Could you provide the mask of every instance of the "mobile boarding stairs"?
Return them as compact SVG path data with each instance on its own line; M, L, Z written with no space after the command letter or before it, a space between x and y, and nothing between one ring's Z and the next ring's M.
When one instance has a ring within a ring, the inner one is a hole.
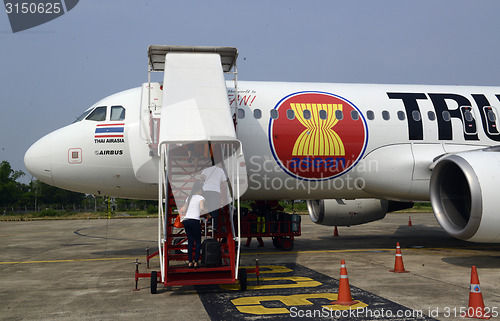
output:
M238 108L238 98L231 107L228 97L224 73L232 73L237 93L236 61L238 53L236 48L220 47L197 47L157 46L151 45L148 49L149 64L148 83L143 85L142 104L147 103L147 110L142 110L141 121L147 135L150 149L150 157L158 159L158 252L148 255L148 263L153 256L158 256L160 261L160 270L149 273L139 273L136 267L136 287L138 278L151 277L151 292L156 294L158 282L167 287L187 285L218 284L234 284L240 279L240 284L246 287L246 271L239 272L239 263L241 243L239 198L247 189L247 176L242 147L236 133L236 116ZM204 238L213 238L219 241L221 249L219 265L207 266L203 265L196 269L188 269L185 263L187 259L187 239L184 230L175 228L173 224L180 209L190 194L193 184L200 180L202 170L211 166L220 166L228 179L221 190L221 200L219 208L219 222L217 231L209 231L211 222L202 226ZM163 84L151 82L151 72L163 72Z

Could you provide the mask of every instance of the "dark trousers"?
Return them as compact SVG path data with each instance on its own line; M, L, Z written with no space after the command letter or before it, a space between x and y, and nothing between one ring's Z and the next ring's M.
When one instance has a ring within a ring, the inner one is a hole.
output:
M257 239L258 242L260 247L263 247L264 245L264 243L262 237L258 236ZM251 243L252 237L247 237L246 246L249 247Z
M195 245L195 262L199 261L201 246L201 225L199 220L191 219L187 219L182 222L187 235L188 241L188 258L189 262L193 262L192 257L193 245Z
M218 225L219 214L220 204L220 193L219 193L215 191L203 191L203 195L206 200L206 201L205 205L209 212L209 213L213 219L213 228L217 231Z

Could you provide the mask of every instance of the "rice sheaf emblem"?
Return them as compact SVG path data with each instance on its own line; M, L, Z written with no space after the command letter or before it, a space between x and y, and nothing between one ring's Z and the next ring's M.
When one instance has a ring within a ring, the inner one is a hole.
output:
M349 171L362 157L366 147L368 135L365 119L356 106L345 99L330 93L318 92L301 92L286 96L274 107L275 111L269 121L269 137L271 150L275 159L283 170L293 177L308 180L325 180L335 178Z

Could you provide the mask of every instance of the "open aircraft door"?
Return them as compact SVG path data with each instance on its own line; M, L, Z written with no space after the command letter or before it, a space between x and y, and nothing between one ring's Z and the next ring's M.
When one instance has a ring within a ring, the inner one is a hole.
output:
M156 292L156 281L162 282L166 286L208 284L234 284L239 278L238 273L241 243L239 198L248 187L246 168L241 144L236 135L236 116L238 105L230 106L223 72L234 70L237 56L237 48L202 47L150 46L148 51L150 62L150 71L164 71L163 91L157 144L159 160L159 203L158 242L161 271L151 273L152 294ZM186 235L183 229L178 229L173 226L179 210L190 195L193 185L199 181L201 185L202 172L213 167L218 167L223 170L226 180L221 186L219 204L206 210L219 212L217 230L210 227L217 222L205 222L202 226L203 239L214 239L220 245L220 256L215 264L204 265L196 269L188 269L184 263L187 259Z

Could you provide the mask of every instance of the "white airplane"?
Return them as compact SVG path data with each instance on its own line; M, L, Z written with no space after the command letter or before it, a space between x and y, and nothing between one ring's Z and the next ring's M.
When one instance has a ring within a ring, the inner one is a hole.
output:
M233 81L226 81L229 106L237 106L235 113L237 138L243 145L248 187L241 198L249 200L307 199L310 217L317 224L336 226L361 224L383 218L388 211L408 207L409 201L431 201L437 220L445 231L456 238L476 242L500 242L500 197L496 194L500 179L500 134L498 127L500 100L500 87L300 83L239 81L236 89ZM65 189L89 194L142 199L158 199L158 176L159 160L155 138L162 101L169 97L169 83L148 82L139 87L117 93L101 100L86 110L74 123L48 134L32 145L25 155L25 165L29 172L43 182ZM181 124L189 129L190 123Z

